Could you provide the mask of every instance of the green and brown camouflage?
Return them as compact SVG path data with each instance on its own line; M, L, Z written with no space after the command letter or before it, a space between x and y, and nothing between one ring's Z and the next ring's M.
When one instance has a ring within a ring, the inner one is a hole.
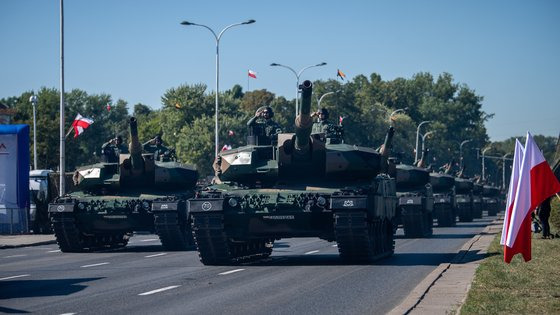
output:
M121 247L127 244L129 236L138 231L153 232L158 234L163 246L170 250L188 249L194 245L191 232L186 200L193 196L199 173L194 168L175 161L163 162L154 161L154 154L144 154L138 138L136 118L132 117L130 121L130 154L120 154L118 163L99 163L78 168L73 174L74 190L58 198L49 205L49 213L58 243L62 251L71 252L90 250L107 247Z
M189 200L193 223L193 230L201 260L205 264L228 264L266 257L271 253L274 240L291 237L316 237L337 242L340 255L343 259L355 261L367 261L391 255L394 249L392 230L392 222L395 212L395 181L381 171L386 168L382 154L371 148L339 143L335 144L326 143L321 134L311 134L312 124L310 113L312 85L310 81L306 81L300 86L302 98L301 106L295 122L295 133L279 133L276 145L249 145L220 153L214 166L216 173L216 184L208 187Z

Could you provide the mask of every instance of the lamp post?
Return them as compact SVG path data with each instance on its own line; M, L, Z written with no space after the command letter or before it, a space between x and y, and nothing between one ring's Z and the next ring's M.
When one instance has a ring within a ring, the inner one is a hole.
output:
M463 145L469 142L470 142L474 141L471 139L467 139L469 140L465 140L460 143L460 170L462 170L463 164L463 158L462 151L463 153L462 149Z
M323 66L327 64L326 62L322 62L322 63L307 66L303 68L298 72L297 72L292 68L288 66L276 63L271 63L270 66L276 66L283 67L293 72L296 77L296 102L295 115L297 116L299 108L299 80L301 75L305 70L310 68L315 67Z
M29 101L31 102L33 109L33 146L34 164L34 168L36 171L37 167L37 160L36 141L36 106L38 102L38 98L36 95L32 95L31 97L30 95Z
M505 182L506 184L506 158L507 156L513 154L511 153L506 153L502 158L503 165L502 180L502 189L505 189L506 187Z
M420 129L422 125L433 122L431 121L422 121L418 126L417 128L416 137L415 155L415 159L414 162L416 164L418 160L419 143L419 139Z
M395 110L389 115L389 122L391 126L392 124L392 120L393 122L392 118L393 116L400 112L404 112L409 108L407 107L404 108Z
M430 135L436 132L434 131L430 131L428 132L422 136L422 152L424 152L425 146L425 139Z
M481 172L482 180L485 181L485 155L486 151L487 151L492 148L490 147L488 147L483 150L482 151L482 168Z
M256 21L252 19L247 21L239 23L232 24L228 26L223 29L217 34L214 30L209 27L205 25L190 22L186 21L181 22L180 24L186 26L199 26L208 29L213 35L215 39L216 43L216 85L215 108L215 157L219 156L218 155L219 138L218 134L219 130L218 125L219 103L219 42L223 34L226 30L235 26L243 25L247 24L251 24Z
M335 93L339 92L339 90L335 91L333 91L325 93L318 99L318 108L321 108L321 105L320 105L324 97L329 96L327 95L331 95Z

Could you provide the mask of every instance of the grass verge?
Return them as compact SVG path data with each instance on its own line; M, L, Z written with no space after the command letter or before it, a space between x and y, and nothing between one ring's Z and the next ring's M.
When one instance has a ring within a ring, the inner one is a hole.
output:
M503 260L503 248L499 244L500 232L488 250L488 256L477 269L473 282L465 303L461 309L461 314L560 314L560 238L550 239L541 239L541 234L533 234L532 245L532 260L526 264L518 253L508 265ZM552 204L554 214L559 215L560 203L556 197ZM551 224L551 232L555 234L560 232L558 226Z

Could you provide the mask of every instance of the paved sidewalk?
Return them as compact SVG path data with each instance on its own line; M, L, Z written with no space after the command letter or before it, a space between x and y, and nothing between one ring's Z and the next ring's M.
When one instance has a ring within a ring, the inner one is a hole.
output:
M40 234L23 234L21 235L0 235L0 249L21 247L28 246L34 246L39 245L52 244L56 243L54 235L50 234L46 235Z
M461 306L465 301L477 268L486 256L488 248L493 240L502 229L503 216L500 216L491 223L479 234L475 236L461 248L459 252L450 263L441 264L421 282L401 304L393 309L389 314L449 314L458 313Z

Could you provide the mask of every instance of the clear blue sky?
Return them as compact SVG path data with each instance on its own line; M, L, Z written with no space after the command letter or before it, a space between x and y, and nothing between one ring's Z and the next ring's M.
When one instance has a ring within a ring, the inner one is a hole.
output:
M272 62L282 63L298 70L308 65L327 61L327 66L307 69L301 78L310 80L334 78L338 67L350 78L360 74L379 73L383 79L408 78L419 72L429 72L436 76L444 72L452 73L456 82L464 83L484 97L483 110L496 115L486 124L491 140L501 140L514 136L523 136L528 129L534 134L557 136L560 130L560 0L525 1L404 1L400 0L374 1L262 1L99 0L93 1L65 0L65 91L78 88L91 94L106 93L128 102L130 107L139 102L155 108L161 107L160 98L167 89L184 84L206 83L211 91L215 89L215 41L209 31L200 27L179 25L184 20L207 25L219 32L224 26L254 18L257 23L232 28L225 32L220 42L220 90L230 89L236 83L247 89L247 69L258 72L258 80L251 80L250 89L265 89L289 99L295 98L295 76L286 69L268 66ZM59 0L0 0L1 74L0 97L17 96L26 91L47 87L59 88Z

